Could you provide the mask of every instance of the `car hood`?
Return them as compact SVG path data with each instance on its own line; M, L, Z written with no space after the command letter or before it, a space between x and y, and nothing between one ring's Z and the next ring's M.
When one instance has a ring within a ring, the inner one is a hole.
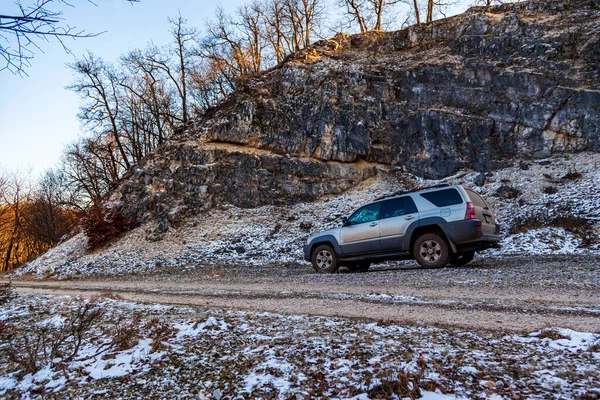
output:
M315 239L315 238L327 235L331 235L335 237L336 241L339 237L339 233L341 229L341 227L337 227L324 231L320 232L311 236L307 239L307 243L309 243Z

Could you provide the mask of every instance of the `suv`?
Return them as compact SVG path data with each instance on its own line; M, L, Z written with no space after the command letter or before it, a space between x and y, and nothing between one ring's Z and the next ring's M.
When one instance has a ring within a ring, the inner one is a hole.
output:
M483 198L473 190L459 185L453 186L444 184L420 189L396 193L382 197L356 210L350 217L342 219L343 226L325 231L309 237L304 247L305 261L311 261L316 272L323 273L335 273L340 266L345 266L352 271L367 271L372 262L415 258L421 266L437 268L450 264L456 266L465 265L473 259L475 252L492 247L499 247L500 235L500 227L496 222L495 216Z

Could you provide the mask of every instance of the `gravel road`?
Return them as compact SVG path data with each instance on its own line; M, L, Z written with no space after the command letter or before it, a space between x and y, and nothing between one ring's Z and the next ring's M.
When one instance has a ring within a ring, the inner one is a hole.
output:
M240 265L193 267L176 271L166 270L150 275L110 277L65 281L37 281L22 279L13 283L18 292L94 296L111 292L129 300L152 303L195 305L209 308L250 310L289 314L303 314L392 321L401 323L456 327L474 330L531 331L551 326L566 327L581 331L600 332L600 256L537 256L526 257L481 258L462 268L427 269L417 268L415 263L402 263L376 267L366 273L355 274L317 275L307 264L259 268Z

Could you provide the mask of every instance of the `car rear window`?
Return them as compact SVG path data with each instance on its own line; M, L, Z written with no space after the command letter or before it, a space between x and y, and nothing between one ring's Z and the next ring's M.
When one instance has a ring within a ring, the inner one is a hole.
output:
M464 201L456 189L452 188L451 189L447 189L433 192L423 193L419 195L424 198L433 204L438 207L445 207L453 205L460 204Z
M383 203L383 211L382 218L391 218L414 213L418 212L417 208L414 202L411 197L407 196L388 200Z
M479 207L484 208L488 207L488 205L482 197L476 192L470 189L465 188L466 191L471 201L474 205Z

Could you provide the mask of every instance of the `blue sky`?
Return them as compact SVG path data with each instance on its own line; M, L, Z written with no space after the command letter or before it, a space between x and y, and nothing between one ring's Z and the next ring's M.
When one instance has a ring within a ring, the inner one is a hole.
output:
M0 72L0 167L23 170L31 169L35 176L58 163L64 145L76 139L82 130L77 120L78 102L77 95L65 89L75 77L65 64L76 60L72 55L66 54L59 43L52 41L41 45L43 53L38 52L27 70L28 76L16 76L7 71ZM213 15L216 8L220 3L227 11L232 11L245 0L229 0L222 2L215 0L143 0L133 5L123 0L97 0L98 7L84 0L73 0L74 8L62 7L65 19L71 25L89 32L106 32L98 37L65 41L71 51L78 57L89 51L108 61L114 61L121 55L131 50L144 47L151 41L161 45L170 41L168 18L177 16L179 12L188 20L191 26L200 26ZM464 5L453 8L453 13L464 10Z

